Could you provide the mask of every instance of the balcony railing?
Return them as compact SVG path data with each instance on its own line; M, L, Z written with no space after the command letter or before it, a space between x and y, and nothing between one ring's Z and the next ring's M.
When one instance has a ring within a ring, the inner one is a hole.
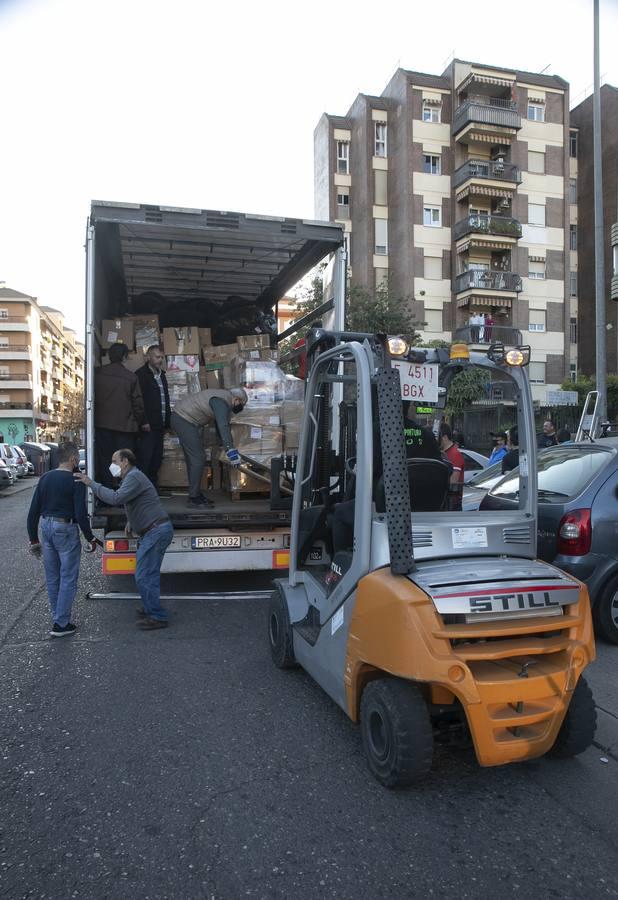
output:
M5 346L0 346L0 353L15 352L30 352L31 350L30 345L24 345L13 344Z
M22 401L24 402L12 402L0 401L0 409L32 409L33 405L32 402Z
M20 323L26 325L30 325L30 320L25 316L13 316L9 315L7 316L0 316L0 329L3 322L8 323Z
M521 276L513 272L478 270L470 270L456 276L454 280L454 291L458 293L473 289L500 291L519 292L523 289Z
M473 178L478 179L488 179L497 180L519 184L521 181L521 176L519 168L513 164L498 161L470 159L456 170L453 176L453 183L456 188L469 179Z
M31 374L27 373L0 373L0 381L16 381L27 382L31 383L32 379Z
M517 111L516 102L507 99L481 96L473 96L465 100L456 110L453 118L452 133L456 134L470 122L514 129L521 129L521 118Z
M509 236L511 237L520 238L522 234L522 230L520 222L512 217L493 215L483 215L473 214L454 224L453 233L454 240L457 240L467 234L474 233Z
M494 326L467 326L460 328L455 331L453 340L467 343L478 344L490 344L495 342L499 342L509 346L521 345L522 341L522 334L518 329L508 326L492 325Z

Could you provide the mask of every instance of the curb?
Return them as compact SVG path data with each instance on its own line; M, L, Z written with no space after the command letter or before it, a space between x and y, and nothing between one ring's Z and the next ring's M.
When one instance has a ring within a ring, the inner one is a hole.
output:
M37 484L38 484L39 478L35 476L25 479L20 483L11 486L1 491L0 492L0 498L3 497L11 496L29 489Z

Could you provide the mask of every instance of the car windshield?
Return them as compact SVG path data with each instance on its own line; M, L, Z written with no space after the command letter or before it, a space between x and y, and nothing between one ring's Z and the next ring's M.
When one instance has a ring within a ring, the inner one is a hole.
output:
M502 462L501 460L485 468L469 479L467 486L471 486L480 489L487 490L491 483L495 481L497 477L501 476L502 472Z
M540 503L558 503L580 494L615 453L598 447L563 446L549 449L538 456L538 490ZM515 469L511 474L490 491L492 496L516 499L519 491L519 470Z

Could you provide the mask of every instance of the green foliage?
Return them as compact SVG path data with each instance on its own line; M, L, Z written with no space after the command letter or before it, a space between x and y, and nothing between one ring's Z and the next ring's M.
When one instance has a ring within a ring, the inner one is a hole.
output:
M425 348L438 348L447 349L451 347L450 343L441 339L433 339L426 341L422 341L418 346Z
M575 383L567 378L561 385L561 389L567 391L577 391L578 395L578 406L581 410L584 405L586 397L589 391L595 390L596 386L596 380L594 376L579 375ZM616 421L618 418L618 375L614 374L607 375L607 409L609 421Z
M464 369L453 378L448 391L447 412L453 415L463 412L467 408L471 406L474 401L484 397L486 393L489 377L480 367L469 367Z
M410 309L410 298L393 292L390 280L386 280L373 290L358 285L350 288L347 305L346 327L349 331L372 333L382 332L391 335L403 335L413 344L418 342L419 337L415 330L417 323Z
M326 264L320 264L311 276L307 283L303 284L297 293L294 304L296 320L317 309L324 301L323 294L323 273ZM310 326L305 326L296 333L279 344L279 348L281 355L288 353L297 341L306 336Z

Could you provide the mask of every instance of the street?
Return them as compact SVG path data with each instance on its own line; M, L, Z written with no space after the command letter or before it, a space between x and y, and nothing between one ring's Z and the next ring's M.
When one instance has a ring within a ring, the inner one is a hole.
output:
M32 488L0 496L3 589L0 595L1 784L0 896L10 898L214 898L308 898L509 897L591 898L618 897L618 805L618 648L598 643L598 660L587 673L601 711L597 743L580 758L564 762L543 760L497 769L480 769L472 752L437 748L431 777L420 786L401 792L386 791L369 774L362 755L359 730L302 671L279 671L271 664L266 635L266 603L172 601L172 628L143 634L135 626L135 602L85 600L86 591L108 590L100 573L100 557L83 556L75 638L51 641L42 566L27 550L25 519ZM231 589L265 586L244 575L217 580ZM184 589L177 577L172 589Z

